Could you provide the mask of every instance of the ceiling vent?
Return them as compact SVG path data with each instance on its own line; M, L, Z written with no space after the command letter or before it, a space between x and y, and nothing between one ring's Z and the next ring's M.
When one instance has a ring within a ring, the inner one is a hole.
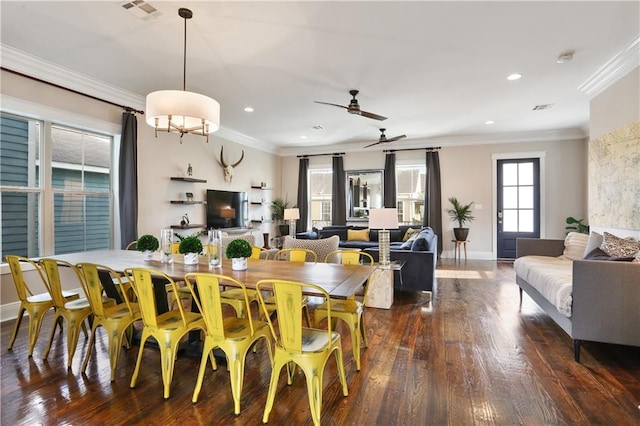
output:
M533 107L534 112L535 111L542 110L546 110L552 108L553 104L541 104Z
M132 1L128 1L121 3L121 7L140 19L151 19L155 17L161 13L153 6L149 3L142 0L134 0Z
M312 125L308 126L309 129L315 131L320 131L324 130L324 127L321 125Z

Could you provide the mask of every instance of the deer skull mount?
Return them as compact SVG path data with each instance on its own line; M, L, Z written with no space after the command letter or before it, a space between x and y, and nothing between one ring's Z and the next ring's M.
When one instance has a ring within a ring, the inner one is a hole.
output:
M220 163L223 169L224 175L224 181L231 183L233 176L235 166L236 167L241 163L244 157L244 151L242 151L241 157L237 162L230 165L225 162L223 154L224 147L222 145L220 156Z

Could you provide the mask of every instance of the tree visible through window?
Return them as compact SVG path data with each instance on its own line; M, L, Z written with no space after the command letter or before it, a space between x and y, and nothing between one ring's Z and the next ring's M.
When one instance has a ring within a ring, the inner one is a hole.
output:
M333 173L331 168L325 169L310 169L309 174L310 212L311 226L316 227L321 227L327 225L331 225L332 217L332 179Z
M421 224L423 219L425 194L424 187L426 180L426 165L410 165L408 166L396 166L397 207L398 205L399 222L403 224Z

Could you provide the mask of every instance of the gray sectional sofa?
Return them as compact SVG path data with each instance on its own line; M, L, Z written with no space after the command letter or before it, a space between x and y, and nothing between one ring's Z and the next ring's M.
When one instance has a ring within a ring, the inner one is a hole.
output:
M517 258L514 264L521 303L523 290L574 340L574 359L579 363L581 341L588 341L635 346L640 346L640 263L609 260L585 260L582 255L567 257L566 240L534 239L522 238L516 241ZM576 253L580 253L579 246Z

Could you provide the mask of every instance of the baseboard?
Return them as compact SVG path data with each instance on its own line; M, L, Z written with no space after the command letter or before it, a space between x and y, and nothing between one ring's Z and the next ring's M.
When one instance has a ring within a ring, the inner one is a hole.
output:
M467 260L495 260L496 258L492 252L468 251L467 254ZM440 257L446 259L455 259L454 250L446 250L442 252ZM461 255L463 260L465 259L464 250Z
M6 322L4 321L14 320L17 316L18 311L20 307L20 301L16 301L18 302L13 302L1 305L0 306L0 322Z

